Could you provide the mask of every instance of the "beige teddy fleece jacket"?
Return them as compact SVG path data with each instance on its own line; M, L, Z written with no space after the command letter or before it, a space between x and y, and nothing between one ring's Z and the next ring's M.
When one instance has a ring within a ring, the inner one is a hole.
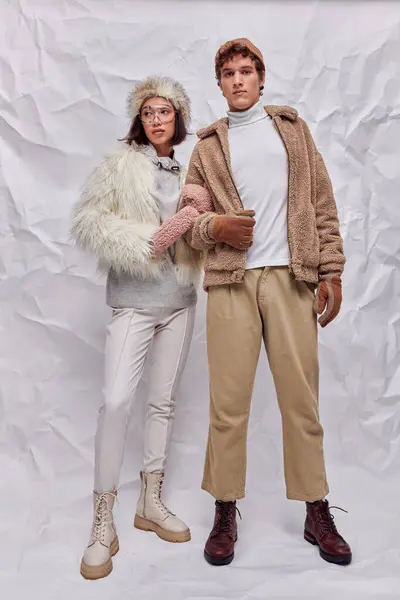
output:
M339 229L337 209L329 176L323 160L315 145L308 127L293 108L282 106L264 106L265 110L271 118L284 143L288 157L289 182L288 193L288 237L290 252L290 270L296 279L316 284L321 280L341 276L345 262L342 239ZM232 177L228 138L228 118L223 118L197 133L199 140L195 147L190 161L186 183L201 185L209 191L214 205L214 211L201 214L186 235L186 240L194 249L206 251L204 290L213 285L243 282L246 265L246 250L238 250L228 245L215 242L212 237L212 220L216 214L228 214L235 210L252 209L251 205L243 207Z

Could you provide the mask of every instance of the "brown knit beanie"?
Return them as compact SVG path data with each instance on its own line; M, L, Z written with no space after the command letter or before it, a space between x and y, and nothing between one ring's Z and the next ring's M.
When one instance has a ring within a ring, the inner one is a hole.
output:
M220 72L220 67L219 63L221 55L224 54L231 49L236 45L242 46L246 48L259 59L265 72L265 65L262 53L251 41L246 38L235 38L237 39L230 40L224 43L218 50L215 57L215 70L217 78L219 78Z

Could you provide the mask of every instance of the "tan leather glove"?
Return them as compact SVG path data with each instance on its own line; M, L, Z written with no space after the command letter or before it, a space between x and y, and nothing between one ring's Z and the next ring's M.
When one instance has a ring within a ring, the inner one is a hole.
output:
M321 280L318 286L314 303L314 309L315 313L322 315L318 320L321 327L325 327L334 320L339 313L342 301L342 286L340 278L331 278L333 279Z
M212 219L212 236L215 241L225 243L237 249L243 250L251 247L253 240L253 229L255 224L254 211L236 211L231 214L225 215L218 215Z
M254 218L256 213L255 212L254 210L250 209L244 209L240 210L233 211L234 216L240 216Z

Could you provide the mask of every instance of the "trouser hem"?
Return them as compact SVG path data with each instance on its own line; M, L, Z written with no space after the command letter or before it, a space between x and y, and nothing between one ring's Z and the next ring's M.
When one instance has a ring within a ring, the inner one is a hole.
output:
M231 502L237 500L243 499L245 496L245 490L243 489L237 492L219 493L211 486L207 484L203 483L201 487L203 490L207 492L217 500L224 502Z
M287 499L291 500L306 501L311 502L321 500L327 496L329 492L329 487L325 486L321 491L311 494L294 492L288 490L286 495Z

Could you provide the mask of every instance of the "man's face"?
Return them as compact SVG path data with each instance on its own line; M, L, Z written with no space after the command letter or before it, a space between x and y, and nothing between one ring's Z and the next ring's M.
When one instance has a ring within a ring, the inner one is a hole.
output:
M221 69L221 76L219 84L225 96L231 111L244 111L250 108L259 100L260 94L260 86L263 85L265 77L260 78L260 76L256 69L254 61L249 57L244 57L241 55L235 55L232 59L226 62Z

